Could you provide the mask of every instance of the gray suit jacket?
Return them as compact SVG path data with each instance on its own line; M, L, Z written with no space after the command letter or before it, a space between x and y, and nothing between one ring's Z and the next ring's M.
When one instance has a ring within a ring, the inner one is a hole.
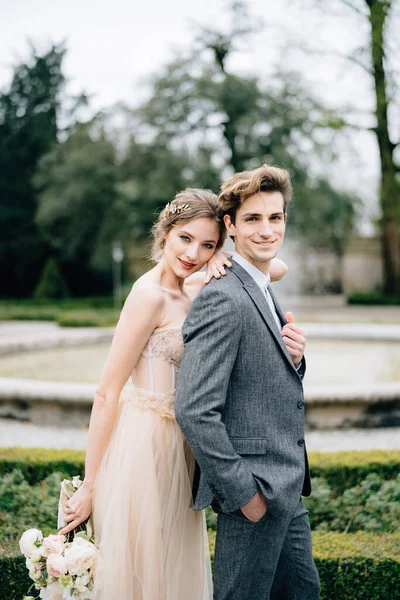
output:
M224 512L232 512L247 503L259 488L266 498L269 511L291 511L297 505L301 494L309 495L311 488L304 439L304 399L301 379L305 369L305 363L298 373L295 368L263 294L251 276L232 259L233 266L221 280L213 279L200 293L194 302L184 324L183 335L185 350L178 380L175 409L176 419L191 447L197 462L193 492L194 500L193 509L200 510L209 505L215 498ZM282 312L271 293L281 321L285 322Z

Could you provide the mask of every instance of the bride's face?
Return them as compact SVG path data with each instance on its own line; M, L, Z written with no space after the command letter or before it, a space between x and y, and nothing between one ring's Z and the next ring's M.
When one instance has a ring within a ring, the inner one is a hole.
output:
M181 223L177 223L167 234L163 253L164 261L170 266L177 276L185 278L201 269L214 253L219 239L219 229L215 220L210 218L199 218L192 221Z

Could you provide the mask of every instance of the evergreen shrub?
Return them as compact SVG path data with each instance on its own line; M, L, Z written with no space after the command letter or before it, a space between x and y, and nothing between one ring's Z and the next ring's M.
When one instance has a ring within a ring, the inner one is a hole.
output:
M359 532L354 534L313 532L313 554L320 577L321 583L321 600L400 600L400 532L382 535ZM215 546L215 531L209 529L209 539L211 558L213 562Z
M372 452L310 453L311 472L320 476L314 480L314 494L306 501L309 506L312 526L319 530L313 532L314 555L321 579L322 592L320 600L400 600L400 533L397 529L399 524L400 482L399 474L400 451L370 451ZM46 534L55 529L60 479L65 476L84 475L84 452L67 450L0 448L0 599L21 600L31 583L28 577L24 558L18 554L18 537L27 527L38 526ZM212 561L215 542L215 515L208 511L209 538ZM329 522L329 529L368 529L354 533L323 532Z
M312 476L316 478L324 478L330 487L338 493L342 493L348 488L356 486L371 473L375 473L384 480L393 479L400 473L400 450L372 450L359 452L350 451L346 452L310 452L309 457ZM60 471L64 473L82 474L84 465L84 451L60 450L37 448L15 448L0 448L0 476L17 468L23 472L29 483L36 483L55 471Z
M17 469L19 470L30 485L39 483L55 472L59 472L66 476L80 475L83 478L85 453L83 451L67 450L59 450L40 448L22 448L15 447L11 448L0 448L0 477Z
M395 478L400 472L400 450L371 450L355 452L356 451L334 452L310 452L309 457L311 473L314 478L324 478L332 489L341 494L347 489L357 485L371 473L374 473L385 480Z
M378 535L361 532L354 534L325 533L313 532L313 550L315 561L321 578L321 600L400 600L400 533ZM0 545L0 598L6 600L21 600L31 584L25 565L25 559L16 551ZM215 544L215 531L209 531L209 538L211 557L213 562Z
M111 309L90 309L88 308L84 310L69 310L61 311L57 316L56 320L59 325L65 327L112 327L116 325L119 317L120 311Z
M54 257L50 257L44 267L38 284L34 292L34 298L39 299L48 299L65 298L71 295L67 284L61 271L57 261Z
M373 291L369 292L359 292L351 294L347 299L347 304L368 305L400 305L400 295L388 295L381 291Z

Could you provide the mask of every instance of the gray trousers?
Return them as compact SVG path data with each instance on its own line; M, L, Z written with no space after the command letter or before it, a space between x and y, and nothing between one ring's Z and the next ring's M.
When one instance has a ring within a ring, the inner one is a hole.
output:
M312 555L311 533L307 512L301 499L294 513L285 521L276 518L268 511L257 524L249 521L240 510L228 514L221 512L217 504L212 506L218 514L217 531L214 565L214 600L318 600L320 596L320 586L318 573Z

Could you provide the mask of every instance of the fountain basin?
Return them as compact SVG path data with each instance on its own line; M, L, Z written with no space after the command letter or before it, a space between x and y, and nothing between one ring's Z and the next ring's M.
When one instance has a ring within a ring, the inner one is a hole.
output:
M400 326L357 324L314 324L303 324L309 335L307 346L307 371L305 380L306 414L307 427L311 429L361 427L380 427L400 425ZM17 335L0 345L0 417L22 420L44 425L84 427L88 425L95 386L100 377L112 336L112 330L63 330L50 327L40 337L33 335L19 339Z

